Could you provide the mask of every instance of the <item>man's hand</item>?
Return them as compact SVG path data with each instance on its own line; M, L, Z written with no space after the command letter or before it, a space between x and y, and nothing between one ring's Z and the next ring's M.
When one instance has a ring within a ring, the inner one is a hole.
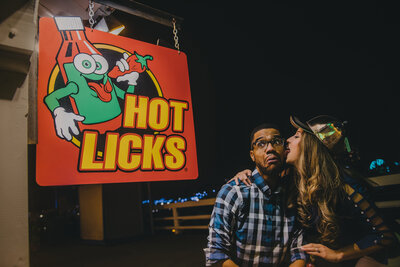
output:
M293 262L288 266L290 267L305 267L306 265L305 260L299 259L301 260L297 260Z
M231 259L228 259L224 261L220 261L217 263L212 265L212 267L239 267L238 265L234 263Z
M54 117L54 121L57 135L61 138L70 141L72 140L72 136L70 132L71 131L74 135L78 135L79 134L79 130L76 126L76 121L82 121L86 118L85 117L78 115L74 113L66 112L64 108L62 107L58 107L53 111Z

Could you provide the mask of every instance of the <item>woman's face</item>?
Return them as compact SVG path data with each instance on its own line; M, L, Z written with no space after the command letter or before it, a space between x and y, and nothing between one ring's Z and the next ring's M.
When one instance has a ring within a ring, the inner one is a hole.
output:
M293 165L295 165L295 164L299 158L300 154L300 143L302 135L304 131L300 128L299 128L295 134L287 140L287 154L286 163Z

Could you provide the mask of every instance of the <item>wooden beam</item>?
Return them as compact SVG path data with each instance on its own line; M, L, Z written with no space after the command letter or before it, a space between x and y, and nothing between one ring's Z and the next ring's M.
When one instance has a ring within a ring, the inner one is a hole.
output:
M400 200L396 200L392 201L385 201L377 202L375 203L378 208L399 208L400 206Z
M169 13L135 1L129 0L95 0L93 1L103 5L108 6L127 13L133 15L137 16L150 21L170 27L173 27L172 23L172 19L175 18L176 22L176 26L179 30L183 21L183 18Z
M172 226L164 226L156 227L156 229L162 229L173 230L173 229L177 230L181 230L196 229L208 229L208 225L196 225L194 226L180 226L176 227Z
M181 216L175 217L177 218L175 219L182 220L195 220L206 219L210 219L211 217L211 215L192 215L190 216ZM168 220L174 220L175 218L173 217L161 217L157 218L155 218L153 219L159 221Z
M400 184L400 174L394 174L390 175L380 176L367 178L367 182L368 182L373 186L383 186L396 185Z

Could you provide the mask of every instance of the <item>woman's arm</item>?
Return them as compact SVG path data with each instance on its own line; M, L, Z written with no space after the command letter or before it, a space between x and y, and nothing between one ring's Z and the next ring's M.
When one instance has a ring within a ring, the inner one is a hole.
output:
M308 253L308 254L318 256L328 261L334 262L338 262L362 257L382 249L396 244L396 237L379 214L374 202L368 197L368 192L363 188L354 186L354 188L348 184L345 184L345 191L346 191L349 208L359 215L360 227L370 230L359 240L354 240L354 244L341 248L337 250L333 250L321 244L308 244L303 246L302 249Z
M301 248L309 254L320 257L330 262L335 262L335 263L352 259L360 258L364 256L372 253L382 249L382 246L377 245L369 247L365 249L361 249L355 244L336 250L331 249L321 244L310 243L301 247Z
M229 183L235 180L236 185L240 185L239 184L241 180L245 185L250 186L251 186L251 182L252 183L249 178L251 176L252 172L251 170L247 169L238 173L231 179L226 183Z

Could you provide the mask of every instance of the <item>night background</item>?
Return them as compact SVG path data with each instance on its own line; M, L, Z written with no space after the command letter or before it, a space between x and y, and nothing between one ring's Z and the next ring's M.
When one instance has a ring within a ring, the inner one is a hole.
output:
M153 197L174 197L203 190L217 189L240 170L253 167L249 157L249 134L254 127L263 122L274 122L282 127L286 136L293 135L294 129L289 122L289 115L295 115L304 121L320 114L331 115L348 122L349 143L359 152L360 160L355 167L366 176L374 176L390 173L386 170L369 170L370 163L377 159L383 159L389 167L391 173L398 173L399 147L398 103L400 86L398 77L399 67L399 25L398 6L385 2L371 1L336 3L317 2L307 3L278 3L249 1L236 3L213 1L141 1L155 8L180 16L184 20L178 33L181 50L187 54L195 123L199 170L199 179L192 181L166 182L153 182L151 186ZM171 28L160 26L159 30L148 36L132 20L132 16L117 12L113 15L128 26L123 35L155 43L158 33L171 40L165 40L165 46L174 47Z
M289 137L296 131L288 122L291 114L305 121L317 115L330 115L349 122L347 130L351 147L358 152L360 160L355 163L356 169L367 177L400 173L399 161L400 131L398 116L399 88L399 42L400 21L397 13L398 5L386 2L368 1L345 3L296 2L280 3L248 1L242 4L224 1L192 1L176 0L166 1L142 0L141 3L157 10L169 13L177 17L179 25L178 35L180 48L187 56L195 126L199 176L197 180L139 183L144 192L143 200L189 198L200 192L212 197L223 184L241 170L254 167L249 156L249 136L252 129L263 122L272 122L281 126L284 136ZM127 26L119 35L175 49L172 28L116 9L105 17L110 26ZM30 185L33 192L29 198L33 208L53 207L61 196L71 199L71 203L77 202L77 186L41 187L35 183L35 147L30 149ZM76 16L76 10L59 0L43 0L40 5L42 16ZM382 165L370 171L370 163L379 159L384 160ZM86 16L86 0L79 9ZM127 6L131 5L130 0L122 0L117 2ZM83 19L84 25L89 26L88 20Z
M142 0L138 2L182 18L178 33L180 49L187 55L195 127L199 174L197 180L101 185L101 200L93 203L91 208L101 206L104 238L100 241L82 237L85 210L81 207L92 201L80 200L80 191L86 186L39 186L36 182L35 144L29 145L29 215L31 262L33 266L117 266L114 259L118 259L118 266L158 266L161 261L166 266L197 266L204 261L203 249L206 245L207 228L185 230L178 235L176 229L166 231L161 217L169 217L171 212L161 209L161 205L149 205L149 201L178 202L214 197L222 185L239 171L254 167L249 156L249 135L253 128L266 121L280 125L286 138L295 132L288 119L292 114L304 121L318 115L330 115L349 122L347 130L351 147L360 155L353 166L366 177L400 173L399 81L398 77L400 56L400 18L397 4L380 1L336 2L317 1L302 3L295 1L280 3L269 1L228 1ZM115 9L106 18L107 23L127 26L119 35L175 49L172 28ZM87 0L40 0L39 16L77 16L78 10L87 16ZM399 183L391 181L395 184L374 189L379 201L398 201ZM211 214L212 204L198 208L181 208L179 216ZM179 221L183 227L188 223L207 227L209 216L202 219ZM385 208L385 214L398 220L399 206ZM119 0L110 3L133 4L128 0ZM157 225L163 229L154 234ZM371 170L370 165L374 160L375 168ZM88 20L83 19L84 25L89 26ZM183 205L197 203L192 201ZM75 11L71 6L75 2Z

